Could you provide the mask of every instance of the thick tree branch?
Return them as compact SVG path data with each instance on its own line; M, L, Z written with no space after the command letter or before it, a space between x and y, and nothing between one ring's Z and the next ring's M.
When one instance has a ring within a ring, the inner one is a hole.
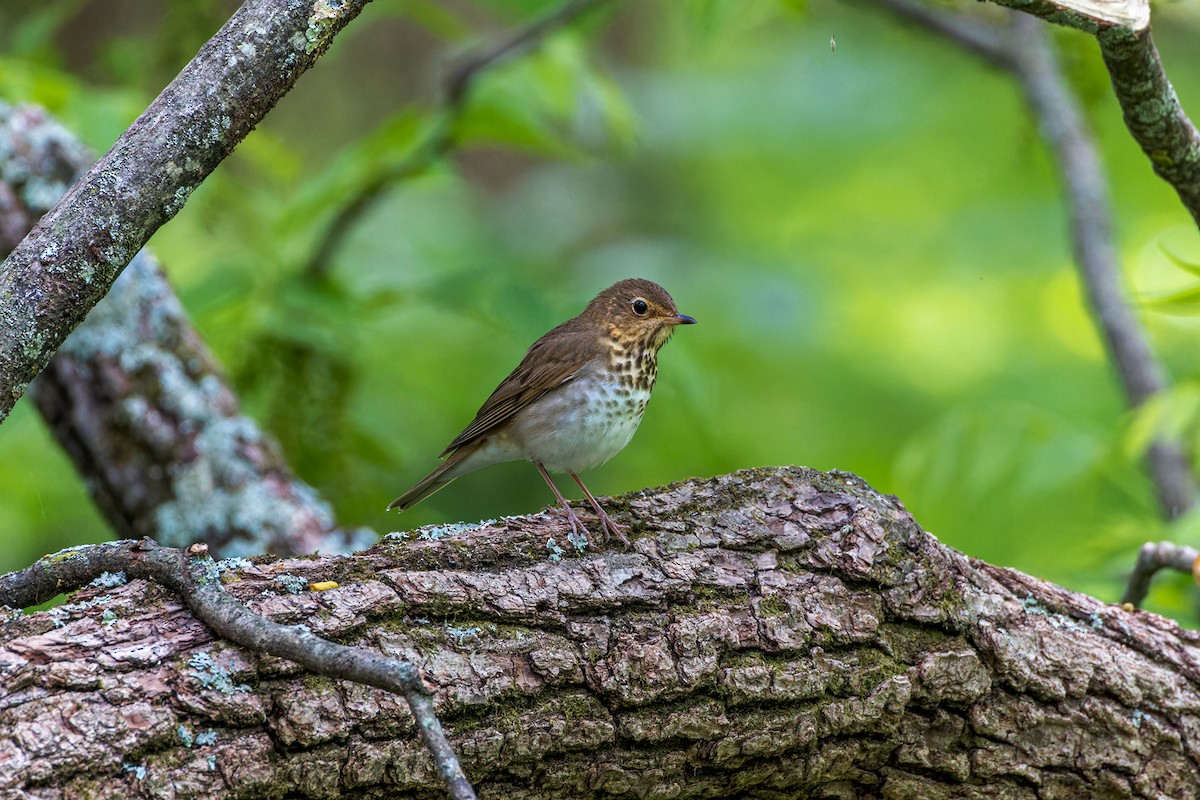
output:
M203 540L222 554L348 552L374 542L374 533L336 529L330 509L311 488L291 475L275 441L240 412L236 395L184 311L153 256L144 250L137 256L90 315L67 340L31 387L31 395L54 435L72 459L103 514L119 537L152 537L164 544L180 546ZM0 189L0 255L6 254L93 161L79 141L39 110L0 105Z
M879 495L853 476L784 467L692 481L607 501L622 522L633 524L633 551L593 550L560 558L548 543L567 531L556 515L429 531L410 541L394 536L358 556L243 564L226 588L257 612L283 623L305 622L319 636L411 661L438 679L438 714L482 796L511 798L766 797L1030 798L1035 797L1190 797L1200 781L1194 732L1200 724L1200 637L1156 615L1127 610L964 557L923 532L895 499ZM0 791L140 798L183 786L191 797L249 798L265 791L297 798L338 796L429 797L439 784L432 762L410 738L415 726L407 710L385 693L306 675L289 662L222 645L161 589L136 580L125 587L91 589L68 606L0 622L0 782ZM331 591L305 592L304 585L328 579L342 584Z
M64 340L111 287L117 276L155 231L182 207L191 191L221 162L328 46L334 35L359 13L367 0L301 2L297 0L248 0L108 151L38 224L0 267L0 422Z
M438 773L454 800L473 800L475 796L433 712L430 688L426 686L419 669L409 662L385 657L371 651L339 645L317 637L305 625L283 626L251 612L224 590L217 565L206 555L207 547L201 544L182 549L160 547L150 539L73 548L44 558L25 570L0 577L0 605L23 607L36 604L58 593L73 590L108 573L150 579L176 593L196 617L223 638L249 648L251 652L285 658L316 674L352 681L398 694L406 699L417 722L418 731L437 764Z

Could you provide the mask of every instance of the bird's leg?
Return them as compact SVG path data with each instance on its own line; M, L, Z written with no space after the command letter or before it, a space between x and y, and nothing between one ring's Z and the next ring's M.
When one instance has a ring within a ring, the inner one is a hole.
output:
M573 533L576 535L581 536L586 545L587 539L587 532L582 522L571 508L566 500L560 492L544 467L540 462L534 461L534 464L558 500L564 510Z
M572 471L568 470L567 473L578 485L593 508L596 512L604 528L613 533L624 545L627 549L631 546L623 528L612 521L597 501L592 495L577 474Z

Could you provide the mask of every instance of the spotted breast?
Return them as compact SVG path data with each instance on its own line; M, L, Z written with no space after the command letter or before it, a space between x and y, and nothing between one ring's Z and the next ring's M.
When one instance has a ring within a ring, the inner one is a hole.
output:
M584 471L608 461L628 444L639 426L656 379L657 361L652 352L635 353L614 342L610 352L597 357L571 377L569 390L547 394L514 417L510 438L524 453L537 453L544 467L553 471Z

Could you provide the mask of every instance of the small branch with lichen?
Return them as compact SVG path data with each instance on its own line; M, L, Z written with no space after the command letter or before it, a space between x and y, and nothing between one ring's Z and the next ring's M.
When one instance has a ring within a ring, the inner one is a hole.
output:
M1098 34L1101 51L1128 129L1150 161L1155 173L1175 189L1182 203L1196 222L1200 226L1200 133L1183 108L1167 76L1149 28L1131 31L1115 29Z
M304 625L285 626L253 613L224 590L216 563L207 554L207 547L200 543L184 549L161 547L148 538L77 547L45 557L24 570L0 576L0 604L19 609L40 603L58 594L73 591L108 573L152 580L176 593L196 617L220 636L255 652L289 659L315 674L359 683L402 695L410 705L420 736L433 757L446 788L453 800L472 800L476 797L434 712L431 690L420 670L410 662L390 658L368 650L340 645L320 638Z
M1182 204L1200 226L1200 132L1184 110L1163 66L1151 32L1151 10L1149 0L991 0L996 4L1039 17L1047 21L1093 34L1097 40L1128 129L1147 157L1156 173L1177 191Z
M566 0L568 1L508 33L491 44L481 47L462 58L450 72L444 83L442 104L434 112L423 137L406 158L386 170L373 175L336 211L304 267L306 276L317 277L328 271L331 259L353 227L388 188L424 173L451 151L455 145L456 126L466 107L471 87L480 75L489 68L530 50L553 32L570 24L589 11L612 0Z
M4 419L65 339L112 286L120 272L159 227L175 215L198 185L236 146L329 46L334 36L359 13L368 0L349 0L335 5L321 0L314 4L297 0L247 0L102 158L59 200L0 266L0 422Z

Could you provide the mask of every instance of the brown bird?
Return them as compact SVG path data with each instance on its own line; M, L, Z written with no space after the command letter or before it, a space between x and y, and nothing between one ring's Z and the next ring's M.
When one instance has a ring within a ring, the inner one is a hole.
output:
M548 470L566 472L579 486L606 529L628 546L629 542L622 528L612 521L576 474L602 464L623 449L636 431L656 381L658 352L679 324L695 324L694 318L679 313L672 298L660 285L644 279L626 279L597 294L580 315L561 324L534 342L517 368L501 382L470 423L441 454L445 462L387 507L405 510L462 475L502 462L523 459L533 462L561 504L575 535L586 536L583 526L551 479Z

